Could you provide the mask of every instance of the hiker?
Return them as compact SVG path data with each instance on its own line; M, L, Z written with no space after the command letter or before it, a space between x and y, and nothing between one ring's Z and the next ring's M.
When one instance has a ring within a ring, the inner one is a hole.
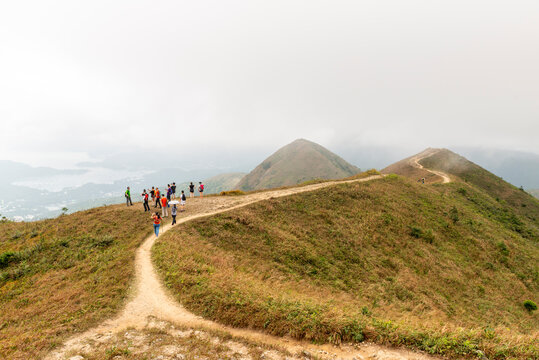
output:
M154 208L156 208L158 205L161 209L160 194L160 192L158 186L155 191L155 195L156 199Z
M181 192L180 204L181 206L180 212L186 211L185 210L186 196L183 190Z
M125 194L126 201L126 205L129 206L131 205L132 207L133 204L131 200L130 189L130 187L127 187L127 191L126 189L124 196Z
M172 193L172 189L170 184L168 184L168 187L166 196L168 201L172 200L171 199Z
M425 178L422 178L421 180L422 184L425 184Z
M167 218L168 214L167 208L168 202L165 196L163 194L161 198L162 212L162 216Z
M156 236L157 238L159 234L159 229L161 221L161 218L157 211L155 212L152 217L153 220L154 232Z
M150 192L151 200L152 198L152 203L156 202L155 201L155 187L152 186L152 188Z
M201 183L203 182L199 182L199 188L198 188L201 199L203 196L204 186L205 185Z
M171 187L172 191L172 199L175 199L176 187L176 185L174 181Z
M176 204L174 204L171 209L171 215L173 220L172 221L172 225L175 225L176 224L176 220L177 210Z
M149 204L148 205L149 196L145 189L144 188L142 195L141 195L143 199L144 210L145 212L148 211L149 213L150 209Z
M190 196L190 198L194 198L195 186L192 181L189 186Z

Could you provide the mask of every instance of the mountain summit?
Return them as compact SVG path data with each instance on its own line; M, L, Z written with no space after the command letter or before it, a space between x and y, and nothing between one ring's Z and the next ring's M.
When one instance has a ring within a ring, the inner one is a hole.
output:
M236 187L242 190L253 190L294 185L306 181L314 179L336 179L350 176L360 172L360 169L350 164L337 155L323 147L313 142L303 139L299 139L283 147L265 160L239 182Z

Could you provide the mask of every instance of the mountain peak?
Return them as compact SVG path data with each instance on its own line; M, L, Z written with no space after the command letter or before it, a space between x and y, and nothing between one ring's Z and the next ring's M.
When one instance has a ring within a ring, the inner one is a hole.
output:
M359 172L359 168L352 165L322 146L318 144L308 140L300 138L284 146L266 159L240 181L237 186L240 190L251 190L294 185L313 179L334 179L341 178L353 175Z

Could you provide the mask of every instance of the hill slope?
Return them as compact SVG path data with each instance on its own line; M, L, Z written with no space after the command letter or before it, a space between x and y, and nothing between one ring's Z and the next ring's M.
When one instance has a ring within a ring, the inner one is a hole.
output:
M134 252L151 230L149 226L149 215L141 210L142 205L128 207L122 206L107 206L47 220L28 223L0 222L0 359L33 359L42 358L44 353L74 333L86 329L111 316L120 308L127 294L130 281L134 275Z
M283 147L265 160L239 182L235 187L246 191L294 185L313 179L331 179L344 178L359 173L359 169L323 147L315 143L303 139L299 139Z
M397 176L389 176L381 180L329 187L322 192L311 192L267 201L219 215L186 223L166 234L154 248L154 259L167 285L184 305L200 315L236 326L247 326L265 330L270 333L324 341L371 341L404 345L452 357L475 356L480 349L492 359L537 357L538 314L527 311L523 305L524 300L538 301L539 290L539 268L538 222L516 212L509 204L498 201L476 186L459 181L445 185L427 186Z

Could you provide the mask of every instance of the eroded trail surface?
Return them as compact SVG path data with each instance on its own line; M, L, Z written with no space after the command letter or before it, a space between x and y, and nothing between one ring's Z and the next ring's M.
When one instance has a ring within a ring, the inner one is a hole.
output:
M418 162L433 155L440 151L439 149L428 149L410 159L412 160L411 161L412 166L422 169L438 176L442 178L442 182L445 183L449 183L452 181L448 174L447 174L443 172L426 168Z
M271 336L258 331L228 327L202 318L191 313L174 300L161 282L151 261L151 249L157 238L153 235L148 237L137 251L135 263L136 269L136 278L130 299L117 317L106 321L100 325L68 340L61 348L49 354L46 359L70 359L75 360L101 358L99 354L116 354L117 359L125 358L172 359L194 358L265 359L305 358L358 359L366 358L389 359L433 359L429 356L400 349L393 349L370 344L351 346L314 345L310 343L290 339ZM202 199L191 199L188 203L188 211L179 215L178 224L202 217L217 214L267 199L286 196L297 193L316 190L339 183L374 180L381 176L372 176L363 179L322 183L287 189L275 190L234 197L210 197ZM166 224L161 230L161 234L171 228Z

